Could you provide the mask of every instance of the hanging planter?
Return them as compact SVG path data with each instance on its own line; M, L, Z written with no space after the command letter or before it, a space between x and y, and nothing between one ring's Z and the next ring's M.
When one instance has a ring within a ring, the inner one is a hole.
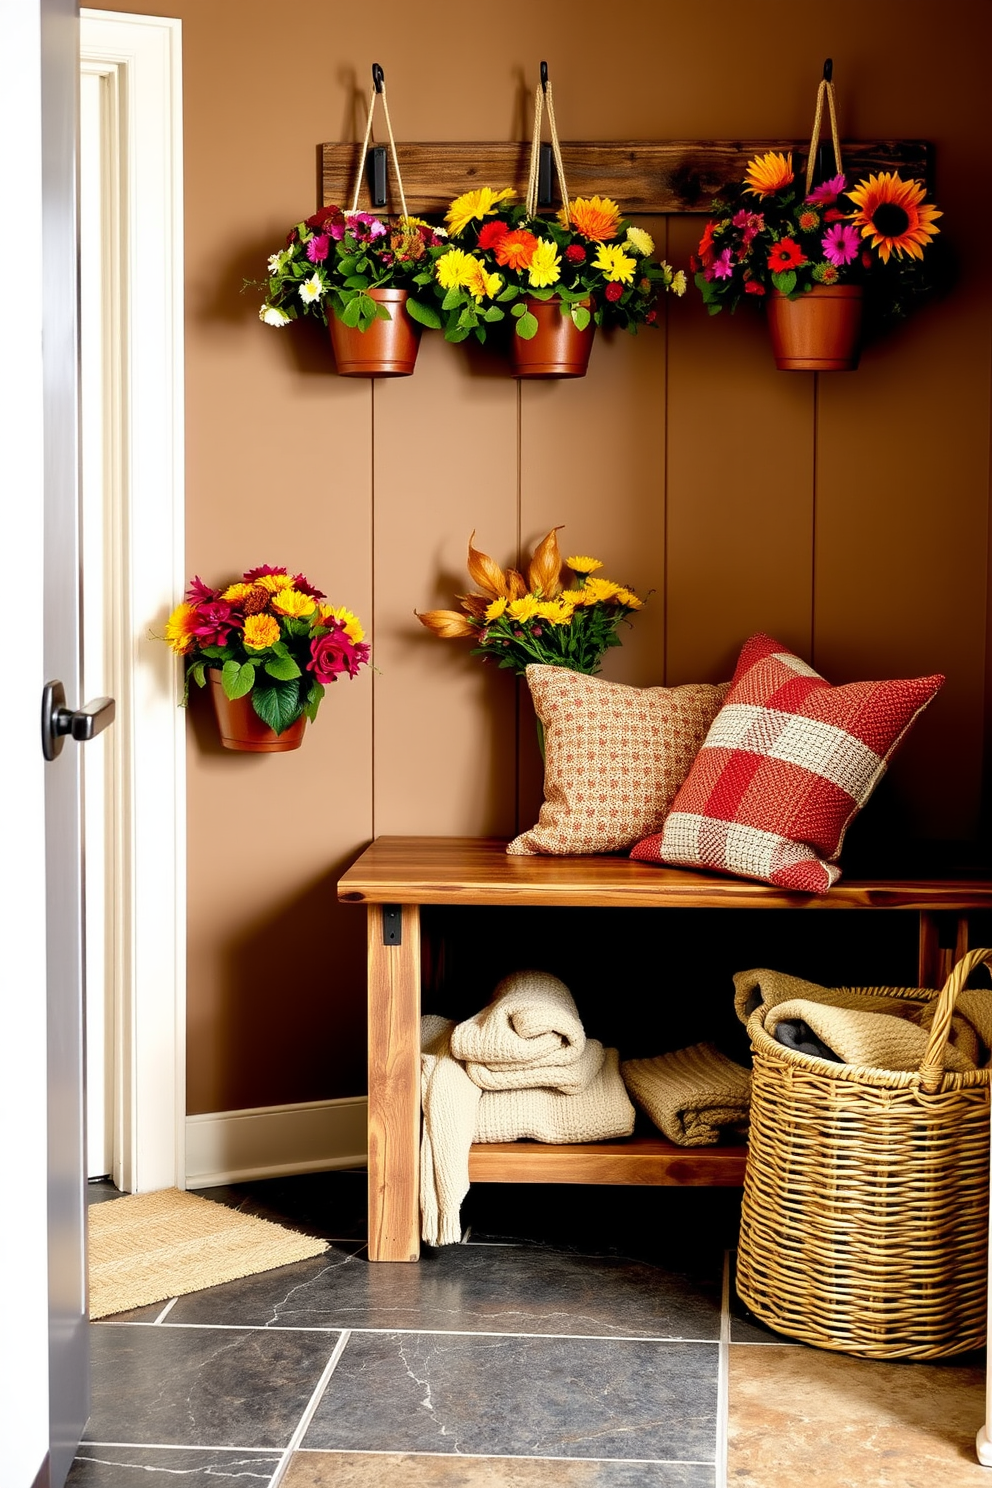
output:
M409 295L406 289L376 288L368 291L369 298L388 312L389 319L373 319L365 330L348 325L336 315L331 314L328 323L338 374L349 377L404 376L413 374L419 348L421 325L411 318L407 310Z
M624 219L618 204L606 197L568 198L546 63L541 63L542 84L537 88L526 204L512 206L513 189L484 186L465 192L451 203L446 215L449 240L429 253L433 263L433 290L439 302L446 341L461 342L471 336L483 344L493 326L510 327L511 371L517 377L566 378L585 376L596 326L635 330L658 323L660 297L669 289L680 296L686 288L685 274L652 257L655 245L649 233ZM538 188L543 110L546 104L562 207L554 217L538 216Z
M208 675L211 697L222 746L229 750L257 753L284 752L301 747L308 719L303 713L280 734L262 720L254 710L250 695L231 699L224 691L220 673L216 670L209 670Z
M525 297L522 302L526 313L537 321L537 328L528 340L518 333L510 337L510 353L514 377L555 378L581 377L586 374L596 327L594 321L588 315L589 299L580 303L587 312L587 324L580 329L568 308L557 296L547 300Z
M844 175L832 80L832 62L828 58L819 87L803 186L793 165L792 153L770 152L750 160L743 179L720 192L720 215L708 221L692 263L696 284L711 315L746 301L766 307L777 368L787 371L842 371L857 368L863 313L880 325L904 316L931 289L931 269L924 253L940 230L934 221L943 214L925 201L925 184L884 171L850 185ZM829 109L835 175L814 185L824 103Z
M860 283L817 287L792 299L774 290L767 300L768 327L777 368L784 371L848 371L857 369L860 351L863 303L863 289Z
M372 68L374 83L350 210L330 204L291 228L284 249L269 257L266 297L258 314L263 323L280 328L303 315L319 319L329 327L338 373L348 377L407 376L414 371L422 326L440 328L441 319L423 286L431 280L429 251L447 240L421 219L409 218L386 101L383 73L377 62ZM382 99L402 213L396 222L357 208L377 97Z

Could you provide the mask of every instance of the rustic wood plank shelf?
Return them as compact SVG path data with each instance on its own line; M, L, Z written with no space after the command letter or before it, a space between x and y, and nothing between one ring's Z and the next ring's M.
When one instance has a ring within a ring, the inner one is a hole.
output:
M616 200L628 215L708 214L713 200L728 182L741 179L748 161L758 153L793 151L797 166L804 168L809 140L667 141L633 141L561 142L561 152L570 196L606 195ZM530 149L528 142L397 142L407 208L414 216L443 214L454 197L481 185L514 186L520 203L525 199ZM932 183L932 148L926 140L877 140L841 141L845 171L855 179L871 171L892 170ZM350 206L361 149L359 142L321 144L322 203ZM390 166L388 207L393 213L401 211ZM367 182L363 182L359 205L367 210L370 205ZM552 205L561 205L557 194Z
M967 912L992 908L992 878L988 874L844 878L824 896L804 895L745 880L685 870L660 868L619 856L521 857L507 855L505 838L378 837L337 882L340 902L366 905L369 999L369 1254L371 1260L416 1260L419 1254L421 905L580 907L796 909L822 911L882 909L912 911L919 915L919 985L938 986L967 946ZM626 1141L557 1147L536 1143L473 1145L469 1176L477 1182L539 1182L736 1185L743 1181L745 1148L731 1145L705 1149L680 1149L658 1138L635 1137Z

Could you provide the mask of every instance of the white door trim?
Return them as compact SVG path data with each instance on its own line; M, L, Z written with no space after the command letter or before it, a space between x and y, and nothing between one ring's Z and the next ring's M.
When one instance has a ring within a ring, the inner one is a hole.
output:
M117 838L117 954L121 971L115 1031L115 1183L127 1192L185 1185L185 720L178 704L178 665L161 639L165 620L185 587L184 526L183 279L181 25L176 19L82 9L80 13L80 67L112 80L120 138L120 274L118 351L109 359L107 386L120 420L117 620L115 630L118 765Z

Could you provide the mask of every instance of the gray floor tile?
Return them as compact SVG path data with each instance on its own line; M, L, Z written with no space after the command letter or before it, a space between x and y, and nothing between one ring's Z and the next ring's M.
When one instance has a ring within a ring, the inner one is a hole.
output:
M91 1326L92 1408L84 1439L89 1442L260 1448L286 1447L337 1341L337 1334L115 1325L111 1323Z
M718 1350L714 1344L422 1334L355 1333L350 1337L302 1444L307 1448L579 1458L713 1462L715 1452Z
M705 1280L614 1255L581 1255L534 1247L469 1245L446 1247L423 1258L419 1264L370 1264L363 1257L350 1259L339 1252L180 1298L169 1315L168 1323L186 1322L427 1331L587 1335L598 1337L679 1338L715 1340L719 1337L722 1258L713 1256Z
M182 1488L217 1488L219 1480L233 1488L267 1488L281 1459L280 1453L223 1452L214 1450L83 1446L76 1458L67 1479L66 1488L148 1488L158 1480L162 1485L182 1483Z
M305 1233L331 1240L364 1242L367 1236L367 1172L364 1168L338 1170L198 1189L197 1196L220 1202L243 1213L285 1224Z

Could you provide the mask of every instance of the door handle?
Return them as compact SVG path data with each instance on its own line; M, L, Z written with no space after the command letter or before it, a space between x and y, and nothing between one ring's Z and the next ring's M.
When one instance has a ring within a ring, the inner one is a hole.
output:
M43 690L41 717L42 746L45 759L52 762L60 754L66 737L71 736L76 742L86 742L101 732L114 721L116 708L115 698L101 697L76 710L66 707L65 690L60 680L47 682Z

